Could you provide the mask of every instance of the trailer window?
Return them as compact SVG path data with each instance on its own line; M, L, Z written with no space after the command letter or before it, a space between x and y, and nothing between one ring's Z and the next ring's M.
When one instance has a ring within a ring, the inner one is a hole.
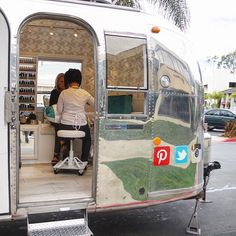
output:
M127 118L127 114L130 117L140 117L141 119L146 117L146 99L148 90L147 75L147 55L146 38L137 38L124 36L110 35L105 35L106 43L106 52L107 74L106 86L107 88L107 113L110 118L116 118L117 116Z
M107 88L116 88L147 89L147 62L146 43L146 39L142 38L136 38L120 36L110 35L106 35L106 50L107 72Z
M141 92L125 91L108 91L108 114L133 114L135 115L140 114L144 114L144 109L145 93Z

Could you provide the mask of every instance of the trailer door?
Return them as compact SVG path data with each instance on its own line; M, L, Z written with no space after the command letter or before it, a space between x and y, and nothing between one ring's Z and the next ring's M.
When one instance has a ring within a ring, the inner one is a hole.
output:
M6 106L10 104L5 103L5 95L9 89L9 46L10 36L9 27L6 18L0 8L0 53L1 51L0 58L0 112L1 110L0 117L0 146L1 144L0 151L0 215L7 214L9 213L10 209L9 180L9 149L8 128L8 124L6 118Z
M104 117L100 116L99 123L100 134L99 141L99 154L97 192L97 200L98 204L107 204L107 202L114 204L127 204L133 201L143 201L147 199L148 179L149 163L151 147L150 132L149 125L147 125L148 113L147 109L148 105L147 57L147 44L145 35L126 35L108 32L105 36L106 46L107 77L105 91L105 97L106 105L102 106L105 108Z

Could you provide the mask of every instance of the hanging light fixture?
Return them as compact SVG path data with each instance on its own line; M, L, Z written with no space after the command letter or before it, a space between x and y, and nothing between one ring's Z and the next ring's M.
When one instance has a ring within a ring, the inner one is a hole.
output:
M49 31L50 36L53 36L54 35L53 28L54 27L50 27L50 33Z

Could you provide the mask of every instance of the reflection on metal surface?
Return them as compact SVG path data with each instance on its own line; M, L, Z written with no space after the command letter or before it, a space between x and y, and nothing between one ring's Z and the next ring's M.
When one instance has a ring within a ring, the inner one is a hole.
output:
M161 96L161 100L159 108L158 115L163 116L174 117L172 118L178 119L184 122L189 123L191 118L191 97L186 94L184 97L181 93L179 96L178 91L172 91L177 93L174 95L169 95L164 92Z
M170 86L171 81L169 77L170 76L164 75L160 78L160 83L162 87L167 88Z
M135 125L127 124L118 125L116 124L107 124L109 125L105 125L105 129L108 130L114 130L129 129L143 129L144 127L143 125L133 124Z
M147 80L146 47L147 44L146 39L142 38L127 37L116 35L106 35L106 39L107 55L106 53L107 61L107 88L128 88L143 89L147 89Z

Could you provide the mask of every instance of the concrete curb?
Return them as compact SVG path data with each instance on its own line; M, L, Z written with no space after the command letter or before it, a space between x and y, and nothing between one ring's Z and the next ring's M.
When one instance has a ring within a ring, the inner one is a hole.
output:
M215 136L211 136L212 138L212 142L215 142L213 143L218 142L228 142L232 143L236 142L236 137L228 138L229 137Z
M233 138L224 138L224 141L222 142L236 142L236 137L231 137Z

